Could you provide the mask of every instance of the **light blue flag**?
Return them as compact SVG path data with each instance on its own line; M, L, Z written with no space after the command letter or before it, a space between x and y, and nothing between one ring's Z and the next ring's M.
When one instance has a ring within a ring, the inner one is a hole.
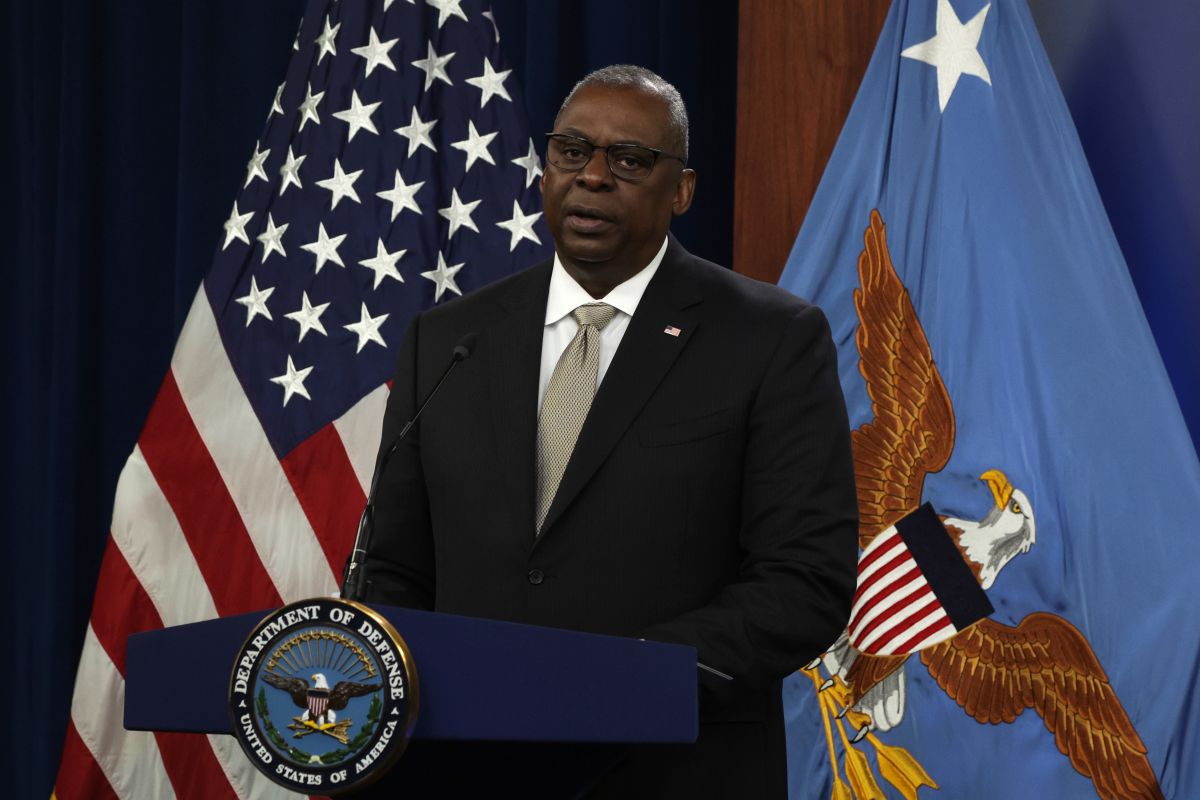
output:
M1054 77L1023 0L895 0L869 67L780 283L819 304L831 319L854 436L864 549L851 633L819 662L785 683L792 797L1053 798L1199 798L1200 787L1200 694L1195 691L1200 648L1200 591L1193 577L1200 562L1200 465ZM995 610L981 619L961 616L948 596L936 596L937 573L966 565ZM896 530L912 524L921 503L930 503L946 529L927 516L957 566L905 550Z

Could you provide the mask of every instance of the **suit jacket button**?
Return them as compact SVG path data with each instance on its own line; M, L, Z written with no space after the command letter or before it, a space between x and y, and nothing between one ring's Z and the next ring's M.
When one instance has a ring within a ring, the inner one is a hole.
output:
M533 585L539 585L543 582L545 577L543 571L539 569L533 569L528 572L528 581Z

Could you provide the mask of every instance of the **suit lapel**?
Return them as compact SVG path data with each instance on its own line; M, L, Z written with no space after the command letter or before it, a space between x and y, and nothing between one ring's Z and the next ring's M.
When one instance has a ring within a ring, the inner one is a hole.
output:
M502 462L497 467L503 474L517 509L517 530L529 532L524 544L530 549L533 542L536 453L537 397L545 310L551 261L529 269L529 280L522 282L500 301L506 312L497 322L488 336L491 354L489 361L493 425Z
M698 326L700 295L693 282L688 279L691 257L672 239L661 265L645 292L596 395L543 526L542 540L548 534L556 521L590 479L640 412ZM676 329L677 334L667 332L668 327Z

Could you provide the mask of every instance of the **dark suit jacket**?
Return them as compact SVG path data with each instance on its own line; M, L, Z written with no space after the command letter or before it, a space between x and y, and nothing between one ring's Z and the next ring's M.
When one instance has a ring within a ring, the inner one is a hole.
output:
M779 680L823 651L845 627L855 580L856 504L847 421L828 324L820 310L774 286L756 282L694 257L672 239L658 272L648 286L594 400L540 537L534 538L535 451L539 359L551 261L419 315L407 332L381 438L389 444L442 373L458 340L469 331L479 335L473 353L448 380L380 479L376 532L366 572L371 601L600 633L686 643L697 647L700 660L736 678L702 685L701 736L696 745L637 749L596 794L621 797L783 797L787 787Z

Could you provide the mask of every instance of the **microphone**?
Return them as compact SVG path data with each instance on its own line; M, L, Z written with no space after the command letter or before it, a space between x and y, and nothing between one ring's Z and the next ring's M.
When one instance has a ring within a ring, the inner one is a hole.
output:
M365 568L365 560L373 531L373 518L376 493L379 481L390 459L454 368L472 354L478 337L476 333L472 332L461 336L453 349L451 360L435 385L383 454L373 474L366 504L360 519L353 549L344 571L341 598L347 600L362 601L366 584L363 575Z

